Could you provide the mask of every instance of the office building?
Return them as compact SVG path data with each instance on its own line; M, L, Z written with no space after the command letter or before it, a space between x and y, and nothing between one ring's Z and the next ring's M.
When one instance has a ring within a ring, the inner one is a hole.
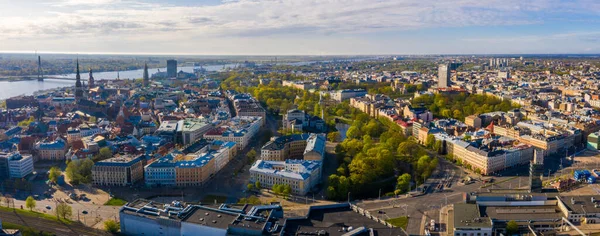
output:
M167 77L169 78L173 78L177 77L177 61L172 59L171 60L167 60Z
M440 64L438 67L438 88L445 88L450 86L451 71L448 64Z
M92 173L93 183L96 185L119 186L129 186L134 184L143 179L144 175L143 161L145 157L144 155L133 156L127 155L123 155L103 160L95 163L92 169Z
M184 145L188 145L193 143L201 139L206 132L212 129L212 124L208 123L202 119L197 119L189 118L184 120L180 120L177 126L178 132L181 133L181 138L182 136L181 143Z
M28 175L34 172L33 159L31 155L20 154L19 152L12 152L10 153L0 153L0 175L4 178L8 177L11 178L23 178Z
M268 161L284 161L288 159L294 159L315 160L322 161L325 153L325 137L321 134L311 134L305 133L303 134L297 134L279 137L275 137L264 145L261 150L261 159Z

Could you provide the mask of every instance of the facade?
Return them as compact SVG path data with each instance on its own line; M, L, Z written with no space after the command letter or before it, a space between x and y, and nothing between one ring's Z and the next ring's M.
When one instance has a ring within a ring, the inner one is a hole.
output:
M178 61L170 59L172 60L167 60L167 77L169 78L173 78L177 77L177 62Z
M274 184L280 184L289 185L292 190L292 194L299 195L306 195L316 184L320 183L321 169L321 161L315 161L294 160L278 161L267 161L259 160L254 163L250 169L250 181L255 182L260 182L262 187L270 189Z
M37 152L37 156L36 160L45 160L56 161L65 160L65 155L67 151L67 143L63 140L58 137L55 141L49 142L38 142L35 147Z
M145 166L144 171L145 181L147 186L199 186L204 184L226 165L237 153L236 144L233 142L226 142L217 140L209 143L201 143L202 147L193 153L184 154L180 152L173 152Z
M140 155L138 156L118 156L95 163L92 169L93 184L97 185L118 186L129 186L134 184L143 179L144 175L143 163L144 155Z
M304 81L283 81L281 85L291 87L303 90L308 90L316 88L316 87L312 82Z
M326 128L325 122L320 118L316 116L312 116L303 111L297 109L293 109L286 112L283 117L282 123L284 129L288 129L296 131L300 131L309 130L315 132L325 132Z
M33 159L31 155L24 155L17 152L11 153L0 153L0 171L4 172L0 174L0 175L9 177L10 178L23 178L29 174L33 173L34 169Z
M332 99L340 102L343 101L347 100L351 98L358 97L362 97L366 95L367 95L367 91L363 89L357 89L353 90L339 90L331 93L332 96L331 97Z
M201 119L187 119L179 121L177 128L181 133L182 137L182 144L187 145L191 144L197 141L202 138L205 133L211 129L212 129L212 125L208 123Z
M325 152L325 137L321 134L306 134L298 134L279 137L275 137L264 145L261 150L261 159L267 161L284 161L288 159L322 160Z
M210 140L218 140L231 142L235 142L237 150L242 150L246 148L249 143L256 135L260 129L263 123L262 117L243 116L238 116L233 118L226 124L219 127L213 129L204 134L204 138Z
M479 147L472 146L470 143L460 140L446 140L446 143L448 152L453 154L454 158L460 159L465 164L467 164L476 170L479 170L481 174L488 175L513 166L528 164L533 158L534 149L529 145L522 144L517 146L511 146L507 148L503 147L497 148L489 148L485 146Z
M465 117L465 123L466 125L475 129L478 129L482 127L482 122L481 118L480 118L476 115L473 115Z
M445 88L450 86L450 78L451 76L450 71L451 71L448 64L440 64L438 67L438 88Z

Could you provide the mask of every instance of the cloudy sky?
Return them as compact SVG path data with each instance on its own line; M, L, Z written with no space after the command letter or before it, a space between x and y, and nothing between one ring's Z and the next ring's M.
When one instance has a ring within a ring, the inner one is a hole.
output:
M600 0L161 0L0 0L0 52L28 52L115 53L233 55L257 55L396 54L475 54L498 53L600 53Z

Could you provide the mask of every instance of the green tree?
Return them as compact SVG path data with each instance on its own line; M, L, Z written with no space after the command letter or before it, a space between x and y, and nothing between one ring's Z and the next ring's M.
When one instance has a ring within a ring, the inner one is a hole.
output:
M94 164L93 160L87 159L79 160L72 161L68 164L65 172L70 181L71 184L76 185L83 183L90 183L92 180L91 171Z
M428 134L426 140L426 145L428 148L432 148L435 143L435 136L432 134Z
M433 151L434 149L437 153L438 151L438 154L441 154L442 150L442 141L438 140L436 140L433 146Z
M254 186L254 184L250 183L248 185L247 183L247 188L249 191L253 190Z
M261 188L261 183L258 181L256 181L255 184L255 188L258 190L262 189Z
M397 181L396 190L397 190L401 191L398 193L404 193L408 191L410 186L411 175L407 173L404 174L398 177ZM397 192L396 194L398 194Z
M292 191L291 186L286 184L284 187L282 192L284 196L290 196L290 195Z
M114 220L113 219L109 219L104 222L104 229L108 232L113 234L117 234L119 232L120 228L120 224Z
M519 231L519 225L513 220L512 220L507 223L506 230L508 235L513 235L518 233Z
M331 132L327 134L327 139L331 142L335 142L339 139L340 135L341 134L337 131L333 132Z
M26 207L30 209L30 211L33 211L33 208L37 207L36 206L36 201L32 196L28 196L26 199Z
M57 183L58 179L62 174L61 170L57 167L51 167L48 173L48 177L51 183Z
M59 203L56 207L56 212L58 217L62 217L63 219L67 219L67 218L72 216L72 207L69 205L65 203Z
M253 163L257 155L256 151L253 149L251 149L246 155L247 158L249 163Z
M109 147L104 147L100 149L98 154L94 157L94 161L99 161L111 158L113 155L113 154Z

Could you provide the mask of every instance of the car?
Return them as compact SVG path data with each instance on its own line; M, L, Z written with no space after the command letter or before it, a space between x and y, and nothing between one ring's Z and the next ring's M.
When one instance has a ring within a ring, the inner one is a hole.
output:
M51 208L52 207L48 205L44 206L46 207L46 209L50 210Z
M88 213L85 209L84 211L83 209L82 214L88 214Z

